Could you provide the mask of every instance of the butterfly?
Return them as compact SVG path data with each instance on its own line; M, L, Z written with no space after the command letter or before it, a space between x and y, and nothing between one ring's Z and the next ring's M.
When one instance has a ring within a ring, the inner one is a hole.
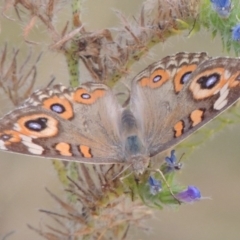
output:
M174 55L168 56L157 62L153 63L131 80L131 92L128 106L123 107L118 101L112 90L104 84L93 82L85 83L74 89L58 84L53 87L35 91L22 105L0 119L0 149L12 152L50 158L94 164L124 164L129 167L137 174L143 173L149 164L150 158L177 144L234 103L240 96L240 58L211 58L205 53L187 53L181 52Z

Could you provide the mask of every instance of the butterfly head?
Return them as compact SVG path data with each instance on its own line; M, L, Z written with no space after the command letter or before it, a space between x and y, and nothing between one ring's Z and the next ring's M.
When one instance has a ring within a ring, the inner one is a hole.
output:
M132 170L136 175L143 174L145 170L146 170L148 166L150 161L150 157L145 155L139 155L141 154L133 156L129 159L129 161L131 164L131 168Z

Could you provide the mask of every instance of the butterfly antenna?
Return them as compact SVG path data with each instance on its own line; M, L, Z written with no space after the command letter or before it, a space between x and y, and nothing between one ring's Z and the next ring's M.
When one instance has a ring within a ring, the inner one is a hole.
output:
M129 104L130 100L131 90L129 86L124 82L122 84L124 85L128 94L128 98L126 99L122 105L122 107L125 107ZM121 94L127 94L125 93L118 93L118 95Z
M15 231L12 231L8 233L4 236L3 236L2 240L6 240L9 236L15 233Z
M112 178L112 182L114 180L118 177L129 168L132 164L129 164L128 166L121 171L115 176ZM132 174L132 172L131 172L125 176L121 177L120 180L121 181L125 178L126 178Z
M178 162L181 162L181 160L185 154L186 153L183 153L180 158Z
M128 97L124 102L122 105L123 108L124 106L124 108L129 104L130 100L130 94L129 92ZM119 93L117 93L116 96L126 95L124 94L126 93L121 92Z
M172 190L166 179L164 175L160 169L156 169L156 171L160 174L168 189L171 194L176 201L177 199L177 201L179 204L180 206L181 203L177 197L176 197L172 191Z
M47 88L51 86L55 80L57 78L54 76L53 75L50 81L47 86Z

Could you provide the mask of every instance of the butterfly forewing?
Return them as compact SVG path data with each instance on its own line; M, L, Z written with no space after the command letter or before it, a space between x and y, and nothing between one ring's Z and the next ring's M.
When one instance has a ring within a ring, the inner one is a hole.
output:
M119 114L121 114L121 109L110 89L106 86L102 84L93 83L84 85L76 89L68 89L60 85L53 86L53 88L36 91L19 109L15 110L0 120L0 149L26 154L35 155L43 157L48 157L92 163L114 163L122 160L121 141L119 137L118 124Z

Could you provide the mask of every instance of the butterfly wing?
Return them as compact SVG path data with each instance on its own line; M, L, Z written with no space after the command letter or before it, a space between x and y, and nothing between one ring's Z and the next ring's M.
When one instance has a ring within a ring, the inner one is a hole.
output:
M179 53L165 58L158 62L153 64L134 78L132 84L131 108L139 122L140 127L145 140L145 144L148 149L151 157L173 146L191 134L235 102L240 96L240 59L232 58L221 58L211 59L204 53Z
M68 89L61 85L56 85L51 89L45 89L34 92L30 98L25 102L23 106L10 113L0 120L0 149L15 152L52 158L56 158L91 163L112 163L121 162L122 157L121 146L118 129L119 114L121 114L121 108L117 102L111 90L106 85L95 83L87 83L76 89Z

